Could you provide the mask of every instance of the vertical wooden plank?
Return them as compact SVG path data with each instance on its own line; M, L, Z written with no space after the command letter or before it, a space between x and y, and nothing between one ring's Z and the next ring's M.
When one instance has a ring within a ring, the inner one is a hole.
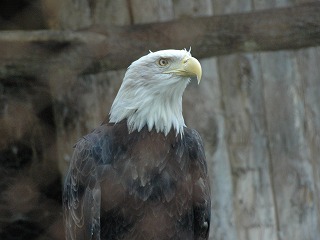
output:
M276 6L276 1L278 0L271 0L267 1L263 0L253 0L252 3L253 10L268 9L275 8Z
M301 50L296 53L295 62L301 87L300 93L303 97L304 111L304 121L303 125L306 144L310 152L310 163L312 167L313 175L314 192L305 192L310 195L304 195L306 203L311 207L313 211L312 213L314 218L309 227L313 229L316 235L320 236L320 162L319 158L320 150L320 109L319 105L320 95L320 70L316 63L320 61L320 47L316 48L313 48Z
M314 47L316 48L302 49L296 52L296 57L297 71L299 75L303 91L304 109L305 118L304 119L305 135L308 147L309 146L311 163L313 170L314 194L307 196L311 199L308 201L314 203L313 210L316 218L312 227L317 229L315 231L318 236L320 236L320 156L320 104L319 106L320 98L320 69L318 66L320 59L320 47ZM312 0L296 0L296 3L302 3L309 2Z
M276 0L275 4L276 3L274 7L285 7L294 5L296 2L296 0Z
M221 91L225 114L226 124L226 140L231 164L233 183L233 199L237 230L239 239L247 240L250 239L277 239L276 234L276 226L275 213L272 190L269 172L269 155L267 149L267 144L266 127L264 119L263 87L261 81L259 81L261 72L257 56L253 54L246 54L244 55L236 55L221 57L218 62L221 85Z
M59 0L61 4L60 10L59 12L60 26L63 30L64 29L72 30L81 28L88 27L92 24L92 6L90 5L90 1L86 0L79 0L75 1L71 0Z
M236 0L238 1L230 0L212 0L214 13L216 15L228 14L232 13L241 12L246 12L251 11L252 5L251 7L252 2L247 0Z
M314 221L314 226L316 229L317 235L320 236L320 166L320 120L319 122L320 116L320 69L318 66L320 59L320 47L297 51L297 61L298 69L303 86L304 105L305 111L304 110L305 117L304 121L306 140L307 138L307 144L310 150L311 166L312 164L314 182L315 186L314 193L305 197L309 198L307 200L313 207L315 216L317 219L317 225Z
M278 53L267 53L261 54L261 64L263 68L264 93L266 108L266 117L268 128L270 153L272 161L272 171L273 187L275 195L278 223L279 239L289 239L296 240L300 239L313 240L318 239L317 222L316 210L314 211L315 204L313 196L315 192L313 176L313 171L310 156L310 150L307 144L304 133L304 101L301 92L301 84L294 61L294 57L292 52L280 52Z
M319 238L317 206L314 201L317 201L316 190L314 180L314 174L312 162L310 156L312 152L306 138L305 131L306 111L304 95L304 89L303 78L300 77L303 71L299 71L296 61L296 52L277 52L275 53L267 53L261 54L262 77L264 84L264 93L268 134L269 147L271 158L271 171L276 212L278 224L278 233L279 239L288 239L297 240L299 239L314 240ZM277 7L291 6L295 1L277 0L275 3ZM270 8L270 1L254 1L259 3L259 9Z
M269 166L270 160L267 146L266 123L264 117L263 86L261 80L261 72L258 55L254 54L235 54L237 55L224 56L218 58L218 69L220 78L222 101L224 107L226 132L225 136L232 172L233 194L234 213L238 239L245 240L266 239L264 240L277 239L277 226L275 214L272 186L269 171ZM213 1L214 11L216 15L225 14L236 12L246 12L252 10L252 1Z
M93 17L93 24L102 25L110 25L110 24L119 26L128 25L131 23L130 14L130 10L129 1L127 0L119 0L115 1L109 0L104 0L94 1L90 0L95 3Z
M175 19L176 18L180 18L193 16L195 17L206 16L210 16L213 14L212 9L212 4L211 0L197 0L199 1L191 0L177 0L173 2Z
M105 0L54 0L56 1L48 0L40 0L42 8L48 22L48 26L53 29L65 29L72 30L89 27L92 25L117 25L121 26L130 24L130 8L128 5L129 0L119 0L115 1Z
M147 1L141 0L130 0L131 4L133 20L134 23L144 23L159 22L168 21L172 19L173 19L173 17L172 0L151 0Z

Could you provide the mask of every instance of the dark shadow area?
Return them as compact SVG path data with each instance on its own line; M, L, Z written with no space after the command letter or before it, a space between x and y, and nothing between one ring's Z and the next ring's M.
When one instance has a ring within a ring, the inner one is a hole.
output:
M47 28L41 8L40 2L36 0L2 0L0 4L0 30L28 30L45 29Z

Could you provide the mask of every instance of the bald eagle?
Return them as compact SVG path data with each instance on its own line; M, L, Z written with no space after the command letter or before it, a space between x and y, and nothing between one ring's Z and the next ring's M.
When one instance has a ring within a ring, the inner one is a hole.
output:
M210 194L205 155L201 138L195 130L186 128L182 114L182 95L191 78L195 77L200 82L202 72L200 62L190 55L190 51L182 50L163 50L155 52L151 52L132 63L127 70L120 88L111 108L109 120L105 122L91 133L85 136L76 144L74 152L65 181L63 194L64 216L66 228L66 238L74 240L95 239L115 239L142 240L146 239L163 240L173 239L178 240L208 239L208 235L210 223Z

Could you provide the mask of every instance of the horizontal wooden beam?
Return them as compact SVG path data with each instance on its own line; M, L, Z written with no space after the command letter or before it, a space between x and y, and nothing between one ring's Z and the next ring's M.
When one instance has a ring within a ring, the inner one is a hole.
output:
M98 26L79 31L53 31L49 30L35 31L0 31L0 77L15 75L31 75L45 72L48 67L67 68L79 74L94 73L109 70L125 68L134 60L145 54L150 50L155 51L159 49L175 48L179 49L192 47L192 54L199 58L203 58L241 52L264 51L271 51L289 49L296 49L320 45L320 2L316 1L287 8L272 9L241 14L194 18L187 18L169 22L136 25L123 27L105 26Z

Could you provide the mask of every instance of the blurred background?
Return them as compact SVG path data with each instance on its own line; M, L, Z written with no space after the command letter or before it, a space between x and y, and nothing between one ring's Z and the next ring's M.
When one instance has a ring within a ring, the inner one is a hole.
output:
M64 239L61 205L61 190L64 175L73 151L74 143L101 123L106 117L129 63L148 52L168 48L192 48L192 54L201 60L203 71L203 78L199 86L191 82L184 95L184 114L187 125L198 130L204 139L210 174L212 190L212 220L210 240L320 240L320 17L320 1L296 0L104 0L1 0L0 13L0 240L19 239L57 240Z

